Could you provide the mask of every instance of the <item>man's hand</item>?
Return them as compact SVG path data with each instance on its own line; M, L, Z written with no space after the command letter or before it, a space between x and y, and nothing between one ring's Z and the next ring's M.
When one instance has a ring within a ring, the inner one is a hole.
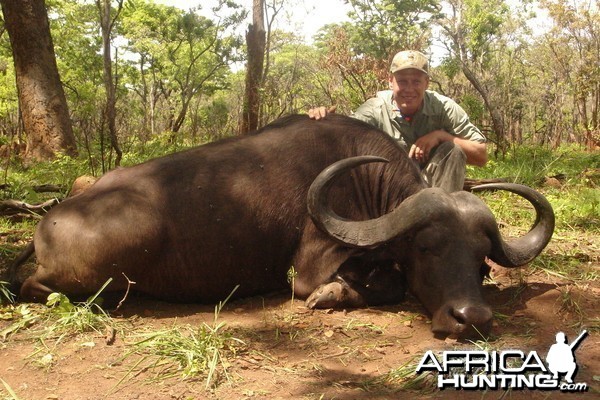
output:
M421 163L428 161L430 157L430 152L437 146L447 141L451 141L461 147L467 158L467 164L478 166L484 166L487 161L487 157L486 144L461 138L454 136L443 130L435 130L419 138L411 147L409 151L409 157L414 159Z
M336 107L335 105L328 108L323 106L312 108L308 110L308 116L312 119L319 120L323 118L328 114L331 113L335 113L337 106Z
M409 151L409 158L413 158L420 163L426 162L429 158L431 150L443 142L448 140L452 140L452 136L446 132L442 130L437 130L429 133L417 139L417 140L411 147Z

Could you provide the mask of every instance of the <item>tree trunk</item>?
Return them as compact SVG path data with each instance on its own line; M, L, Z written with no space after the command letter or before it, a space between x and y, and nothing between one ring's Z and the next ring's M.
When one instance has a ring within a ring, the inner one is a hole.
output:
M107 100L105 110L105 118L108 125L109 135L111 145L116 154L115 162L115 166L119 167L122 156L122 153L118 141L116 125L116 92L115 85L113 81L111 51L111 34L113 23L113 19L111 19L111 0L99 0L97 4L99 9L103 44L104 80ZM119 12L122 5L122 0L119 0Z
M492 127L497 139L497 148L504 153L507 148L506 142L505 127L502 115L499 109L493 103L487 90L483 86L475 75L468 66L467 67L464 60L462 63L462 71L465 76L481 96L484 102L486 108L490 114L492 121ZM461 56L462 60L466 59L465 55Z
M60 153L72 156L77 156L77 148L65 95L59 76L49 25L46 7L43 0L0 0L6 27L10 38L15 68L16 81L20 107L27 140L26 157L41 160L52 160Z
M246 35L246 39L248 50L248 59L247 66L245 94L240 132L242 134L257 129L259 121L260 99L260 90L263 72L266 41L266 37L264 25L264 0L253 0L253 24L249 25L248 31Z

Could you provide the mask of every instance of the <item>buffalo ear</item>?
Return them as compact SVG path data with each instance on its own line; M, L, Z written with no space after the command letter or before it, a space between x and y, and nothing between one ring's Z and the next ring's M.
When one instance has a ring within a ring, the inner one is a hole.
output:
M555 217L552 206L542 194L529 187L523 185L511 183L490 183L492 184L479 185L472 188L472 192L504 190L512 192L524 198L532 204L536 212L536 220L528 233L521 237L510 241L504 241L497 227L489 233L493 246L490 259L499 264L505 267L519 267L527 264L540 254L550 241L555 227Z

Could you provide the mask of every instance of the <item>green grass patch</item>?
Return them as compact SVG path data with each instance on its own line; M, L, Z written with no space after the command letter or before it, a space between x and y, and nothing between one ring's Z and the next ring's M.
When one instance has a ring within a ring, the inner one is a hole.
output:
M173 377L189 378L203 376L206 381L206 389L216 386L222 381L229 379L228 371L229 361L245 345L243 341L234 337L232 333L226 329L226 324L219 320L220 312L233 293L224 301L215 306L214 317L211 324L203 323L199 327L183 326L176 326L166 329L132 335L128 342L129 351L122 359L126 359L134 355L138 355L138 360L126 376L120 380L115 389L129 377L142 371L150 370L156 372L156 378L162 380Z
M206 378L206 389L214 387L224 380L229 379L228 372L230 361L245 344L226 329L226 324L219 320L219 315L229 297L224 302L220 302L215 308L212 324L203 323L197 327L175 325L171 328L142 333L135 333L125 338L127 350L121 361L137 355L128 374L122 378L113 390L130 377L148 371L155 372L155 379L162 380L172 377L192 378L201 377ZM40 304L20 304L0 307L0 320L12 321L10 325L0 331L0 340L5 341L10 337L21 331L27 331L38 343L35 352L26 357L35 365L41 368L50 368L55 360L56 349L65 338L88 333L100 334L104 338L109 331L124 333L118 323L100 307L100 295L110 280L93 296L84 303L72 303L65 295L58 293L51 293L45 306ZM94 345L88 341L81 345Z
M65 295L58 293L49 294L45 307L41 305L24 303L0 308L0 319L12 321L10 325L0 332L0 336L4 341L9 336L22 330L36 327L34 336L43 341L56 338L58 343L63 337L90 332L105 333L108 328L113 329L115 325L114 320L100 306L101 301L100 294L107 287L111 280L108 280L97 293L85 302L73 304Z
M0 281L0 305L5 304L13 304L15 300L15 294L11 292L9 287L9 283L4 281Z
M382 375L365 381L363 385L366 391L372 390L374 388L380 389L382 386L391 392L407 392L405 391L417 392L421 395L434 393L436 390L436 383L437 375L430 372L426 372L419 374L415 373L419 360L415 357L398 367L393 369Z
M100 307L101 301L99 298L100 293L107 287L111 280L108 280L97 293L85 302L77 304L73 304L66 296L60 293L53 293L49 296L46 304L50 309L49 315L53 321L46 329L48 335L60 335L90 332L105 333L106 329L114 325L111 317Z
M0 193L0 199L14 199L23 201L32 204L38 204L54 196L63 196L70 187L73 181L79 176L91 173L86 160L82 158L73 158L66 156L60 156L55 161L41 162L25 166L21 164L12 164L0 183L6 184L4 188ZM38 193L33 190L33 186L47 184L60 185L63 189L64 193Z
M587 187L579 185L558 189L548 189L544 191L546 196L553 207L556 216L557 228L562 231L585 230L596 234L600 234L600 191L599 187Z
M557 233L583 230L596 234L600 234L600 161L600 154L583 151L574 147L566 146L557 150L552 150L542 147L519 147L507 153L504 157L496 159L491 158L484 168L468 167L467 175L471 178L478 179L506 178L510 181L527 185L541 191L552 205L555 212ZM532 208L509 193L498 194L481 194L500 221L515 226L528 225ZM546 179L552 177L556 179L552 185L546 183Z
M593 171L600 168L600 154L596 152L588 152L574 146L565 146L558 149L551 149L540 146L520 146L511 150L504 155L497 158L491 157L484 168L468 167L467 176L477 179L502 178L507 178L511 181L535 187L544 182L546 177L558 177L565 184L570 186L579 185L598 186L600 182L600 176Z

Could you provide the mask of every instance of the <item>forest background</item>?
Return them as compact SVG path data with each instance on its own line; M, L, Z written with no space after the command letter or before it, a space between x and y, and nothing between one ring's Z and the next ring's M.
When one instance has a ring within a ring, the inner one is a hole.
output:
M337 112L347 114L386 85L390 58L400 49L419 49L432 58L432 88L457 100L489 138L490 157L486 168L469 169L469 178L504 178L536 187L550 200L558 222L550 245L528 268L496 272L484 287L496 312L492 347L547 350L559 329L575 336L584 329L595 335L599 332L600 140L598 113L600 102L600 0L447 0L337 0L352 10L345 21L325 26L310 40L286 18L301 0L252 0L235 0L191 1L188 10L141 0L0 0L2 19L0 26L0 301L0 398L85 398L102 393L123 398L192 398L211 386L212 398L340 398L387 398L408 388L428 393L434 385L424 379L418 387L411 359L432 344L429 322L416 302L394 308L336 313L307 313L300 301L286 293L269 299L245 299L223 312L224 327L210 306L149 303L131 304L127 315L116 315L81 336L76 315L106 315L80 312L65 297L57 307L2 304L13 299L4 282L5 271L31 240L36 223L47 207L65 194L74 178L83 174L100 175L118 165L126 166L199 144L241 134L289 113L304 112L316 105L337 105ZM507 237L525 233L531 224L531 210L504 193L484 197ZM223 348L230 343L249 343L246 347L221 354L223 367L217 375L198 367L206 352L198 354L182 345L181 337L194 339L207 325ZM580 381L590 383L590 396L598 393L598 341L588 340L577 355ZM145 332L173 345L166 359L161 347L137 346ZM499 395L530 399L547 397L547 393L507 391ZM104 339L109 326L118 332L116 346ZM194 361L187 368L175 359L179 353ZM171 371L190 373L188 381ZM220 385L231 376L236 378L232 385ZM398 396L417 398L415 391ZM124 354L141 356L127 361ZM56 330L60 322L69 331Z
M317 105L336 105L339 113L348 114L378 90L386 88L390 58L401 49L418 49L433 57L432 88L457 100L491 141L491 151L498 157L518 146L533 144L556 148L567 142L594 151L600 144L598 113L600 102L600 2L596 0L548 0L519 2L499 0L345 0L351 10L346 22L325 25L309 43L298 31L272 28L286 26L286 12L302 3L295 0L253 0L253 9L245 9L238 0L218 0L210 10L197 5L186 10L146 0L32 0L17 2L2 0L3 20L0 42L0 154L5 162L4 182L9 180L8 168L12 165L79 155L92 175L100 175L108 169L192 145L240 134L290 113L302 113ZM51 63L56 61L59 83L57 92L64 91L64 112L54 102L62 96L51 93L30 108L40 85L26 65L37 64L42 70L52 69ZM52 115L28 117L36 107L46 114L66 114L58 124ZM49 37L44 41L43 21L49 22ZM544 26L531 23L545 16Z

